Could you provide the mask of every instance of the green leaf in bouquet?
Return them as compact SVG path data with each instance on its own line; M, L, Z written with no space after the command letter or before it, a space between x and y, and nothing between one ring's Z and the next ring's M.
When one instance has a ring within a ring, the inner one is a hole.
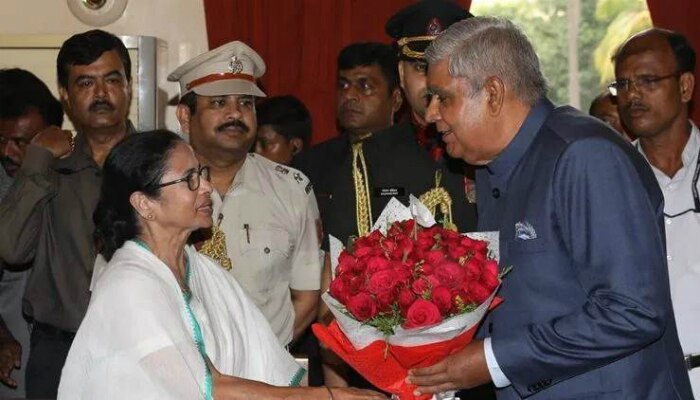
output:
M373 318L366 322L366 324L374 327L380 331L387 338L395 333L394 328L402 323L403 319L397 306L392 304L392 310L389 312L381 313Z
M456 296L455 301L457 306L458 312L458 314L461 314L474 311L477 307L477 305L472 302L466 303L464 301L460 296Z

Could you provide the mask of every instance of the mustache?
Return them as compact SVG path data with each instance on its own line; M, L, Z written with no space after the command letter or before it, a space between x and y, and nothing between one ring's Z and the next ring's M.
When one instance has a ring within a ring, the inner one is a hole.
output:
M16 162L12 159L8 157L2 156L4 157L0 157L0 164L5 165L10 165L18 167L20 167L20 164Z
M648 111L649 107L646 105L640 102L636 101L633 101L626 105L625 104L624 110L629 111L641 110L642 111Z
M362 112L362 108L353 103L345 103L341 105L340 110L342 112L350 111L353 112Z
M115 106L109 102L105 100L95 100L95 101L91 103L88 110L91 112L104 111L113 111L115 110Z
M229 128L237 128L241 130L242 132L246 133L250 131L250 129L245 123L240 120L232 120L221 125L216 128L216 132L221 132Z

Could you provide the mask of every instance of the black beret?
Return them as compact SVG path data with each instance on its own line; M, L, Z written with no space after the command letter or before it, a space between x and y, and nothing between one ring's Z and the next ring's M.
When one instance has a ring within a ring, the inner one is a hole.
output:
M389 19L385 26L385 30L388 35L395 39L395 44L400 58L410 60L424 60L424 51L434 38L454 23L472 16L469 12L460 7L455 0L421 0L399 11Z

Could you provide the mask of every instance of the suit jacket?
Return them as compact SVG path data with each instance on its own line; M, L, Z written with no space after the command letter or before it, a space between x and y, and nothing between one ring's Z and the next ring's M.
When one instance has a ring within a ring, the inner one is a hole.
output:
M663 196L647 163L635 150L604 125L570 107L555 108L548 100L541 100L533 108L516 136L498 157L477 173L477 197L480 230L500 230L501 265L514 267L504 280L500 294L506 301L485 318L479 334L491 337L493 351L500 368L513 385L498 390L498 399L693 399L677 334L671 302L665 251L663 220Z

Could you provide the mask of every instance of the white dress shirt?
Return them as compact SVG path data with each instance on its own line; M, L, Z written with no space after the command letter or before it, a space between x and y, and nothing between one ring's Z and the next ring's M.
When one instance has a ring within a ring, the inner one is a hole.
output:
M691 211L675 217L672 216L694 208L694 202L692 190L692 182L698 166L698 156L700 152L700 131L691 121L692 127L690 136L682 154L683 167L671 178L655 167L651 166L664 195L665 205L665 221L668 267L672 301L681 345L685 354L700 354L700 213ZM700 398L700 367L690 371L691 384L695 396ZM646 157L641 147L635 142L637 149ZM700 182L696 182L696 187L700 188Z

